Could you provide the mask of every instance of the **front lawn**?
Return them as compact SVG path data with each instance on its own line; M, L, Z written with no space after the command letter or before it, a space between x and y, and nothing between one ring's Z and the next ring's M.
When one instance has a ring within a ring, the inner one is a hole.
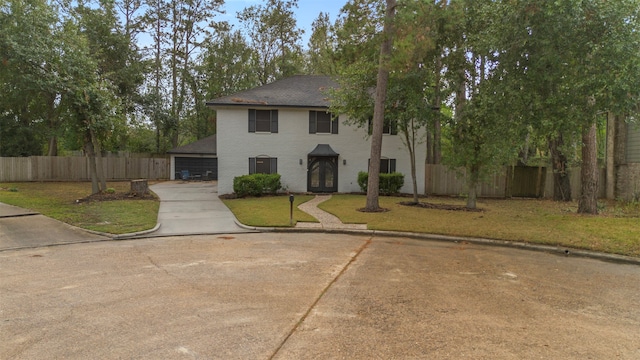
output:
M290 226L290 202L288 196L267 196L265 197L255 197L236 199L222 199L225 204L234 214L239 221L245 225L263 227L285 227ZM314 196L306 195L295 195L294 200L293 214L294 224L299 221L302 222L319 222L315 218L299 210L297 206L314 198Z
M640 206L607 202L599 216L585 216L576 214L577 203L561 203L548 200L516 199L480 199L478 203L481 212L475 212L429 209L405 206L398 204L409 199L401 197L380 197L381 206L391 211L376 213L364 213L356 210L365 206L366 198L362 195L334 195L331 199L320 204L320 208L339 217L345 223L366 223L371 230L402 231L507 240L561 246L640 257ZM251 225L262 226L282 226L282 220L268 220L270 219L288 219L288 204L284 197L263 197L257 198L230 200L234 203L226 202L242 223L248 218L244 214L249 213L260 221L251 221ZM424 202L464 206L465 199L441 197L420 199Z
M159 203L158 199L126 199L125 195L130 189L130 182L109 182L106 187L115 189L115 196L122 199L109 201L106 195L101 201L89 200L83 200L91 194L91 182L25 182L23 183L0 183L0 202L39 212L49 217L86 229L114 234L119 234L135 232L150 229L156 226Z

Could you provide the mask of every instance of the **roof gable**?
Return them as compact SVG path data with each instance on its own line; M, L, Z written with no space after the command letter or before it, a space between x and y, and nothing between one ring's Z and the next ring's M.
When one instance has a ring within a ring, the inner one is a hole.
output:
M212 107L235 106L290 107L311 107L328 108L330 104L327 91L331 88L337 88L339 84L329 76L317 75L298 75L273 82L269 84L227 96L221 97L207 102L207 105Z
M217 155L217 144L216 135L212 135L192 143L181 146L168 151L168 153L173 154L190 154L213 155Z

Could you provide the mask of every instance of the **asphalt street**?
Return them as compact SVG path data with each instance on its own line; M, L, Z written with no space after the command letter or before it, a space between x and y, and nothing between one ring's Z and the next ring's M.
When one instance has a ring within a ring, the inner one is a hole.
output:
M460 243L422 241L395 237L377 237L314 233L256 233L152 238L122 241L106 241L0 252L0 359L461 359L521 359L528 358L595 359L640 359L640 266L521 250Z

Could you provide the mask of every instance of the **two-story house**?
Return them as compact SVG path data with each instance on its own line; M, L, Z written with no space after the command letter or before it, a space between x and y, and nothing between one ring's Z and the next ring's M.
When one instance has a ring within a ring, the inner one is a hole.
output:
M340 192L347 193L360 191L357 181L357 173L368 169L370 154L370 138L367 125L359 126L349 123L344 115L330 114L327 90L338 85L330 76L293 76L256 88L210 101L206 104L217 111L218 190L220 194L233 193L233 177L254 173L279 173L285 190L296 192L310 192L323 193ZM401 192L412 193L410 175L410 158L401 138L392 127L386 126L382 149L381 172L399 171L405 175L405 185ZM426 151L418 149L416 158L418 191L424 194L424 167Z

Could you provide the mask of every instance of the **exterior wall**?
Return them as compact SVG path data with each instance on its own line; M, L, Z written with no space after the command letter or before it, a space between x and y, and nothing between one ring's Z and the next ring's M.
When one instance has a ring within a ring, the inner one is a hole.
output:
M278 133L248 133L248 108L217 108L218 151L218 190L220 194L233 193L233 177L249 174L248 158L259 156L277 157L277 165L283 186L286 190L294 192L307 192L307 155L319 144L329 144L335 152L339 153L338 164L338 192L355 192L360 191L357 181L357 172L367 171L370 148L370 143L365 129L343 124L345 118L341 115L338 134L309 134L308 111L320 109L278 109ZM408 193L412 192L411 175L409 154L403 144L401 135L384 135L383 141L382 156L396 159L396 171L405 174L405 185L400 191ZM424 167L426 152L419 148L416 157L418 192L424 194Z

